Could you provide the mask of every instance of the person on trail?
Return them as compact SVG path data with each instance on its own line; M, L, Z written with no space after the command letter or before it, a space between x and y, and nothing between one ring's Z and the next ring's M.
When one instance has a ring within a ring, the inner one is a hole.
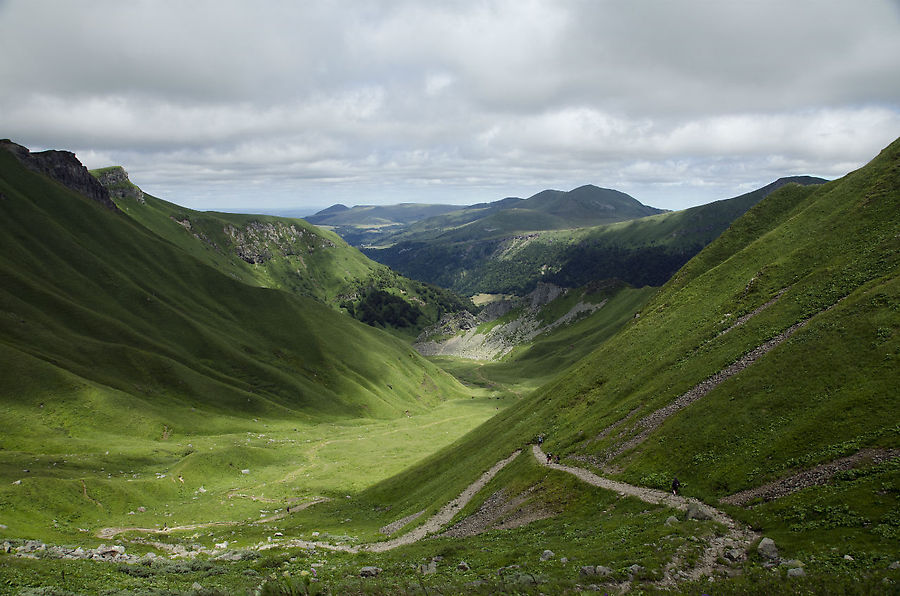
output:
M547 462L545 463L550 464L551 462L553 457L551 453L547 453L546 456Z
M555 456L554 463L559 464L560 464L560 457L558 454Z
M544 439L543 435L541 433L538 437L538 445L541 446L542 446Z
M672 485L671 486L673 495L677 495L680 487L680 482L677 477L673 477Z

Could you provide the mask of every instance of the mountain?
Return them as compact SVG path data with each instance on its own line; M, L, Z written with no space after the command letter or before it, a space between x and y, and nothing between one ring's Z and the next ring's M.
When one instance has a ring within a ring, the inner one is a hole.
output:
M417 223L392 246L364 249L365 254L407 276L452 289L460 294L494 293L526 294L542 281L575 288L596 280L616 278L635 286L659 286L703 247L714 239L751 206L785 183L818 184L825 180L811 177L792 177L782 179L755 191L736 197L676 212L667 212L645 207L624 193L593 187L582 187L569 192L546 191L526 200L460 225L445 225L453 214ZM541 208L519 208L523 203ZM562 221L558 213L569 213Z
M724 593L762 593L789 589L782 575L772 575L778 561L807 567L810 593L865 580L870 590L897 557L900 464L900 366L900 235L900 139L863 168L823 185L786 184L760 201L680 269L623 329L563 374L504 411L449 449L367 492L365 503L378 503L392 495L404 495L396 517L450 499L477 475L543 435L543 450L560 455L563 462L630 485L629 494L669 489L674 475L680 479L682 494L725 512L747 531L728 530L724 543L721 528L703 536L702 523L681 516L662 523L673 510L623 498L624 493L589 492L522 455L491 482L483 495L453 522L502 507L490 495L502 495L520 511L544 512L551 518L533 524L535 529L488 533L483 540L474 539L457 556L473 556L477 548L521 548L522 558L537 557L545 547L585 561L601 561L617 579L661 580L668 560L684 563L679 554L656 557L690 532L695 543L710 540L711 566L742 568L750 579L716 580L731 583ZM763 536L774 540L780 550L773 563L755 549ZM633 561L656 571L625 573Z
M143 192L129 180L126 172L119 166L92 171L93 175L106 187L118 207L131 218L205 263L246 284L279 289L315 299L369 324L414 335L421 329L436 322L444 313L474 308L452 293L437 287L402 277L383 265L373 262L332 232L314 226L301 219L263 215L199 212L163 200Z
M103 432L156 433L159 428L189 425L204 428L213 413L229 416L279 413L312 420L345 416L394 416L407 410L423 408L460 393L460 385L396 339L298 294L248 285L208 265L125 214L70 152L32 152L5 140L0 145L0 357L4 372L0 386L0 402L20 419L14 427L4 422L5 441L37 432L46 441L89 436L103 426ZM30 412L39 405L70 411L65 422L33 416ZM145 196L147 209L160 205L158 200ZM358 357L346 358L351 349Z
M358 205L348 209L345 205L337 204L305 218L308 222L334 230L351 245L358 246L372 242L383 236L403 229L410 224L421 220L457 210L457 206L450 205L403 203L388 206Z

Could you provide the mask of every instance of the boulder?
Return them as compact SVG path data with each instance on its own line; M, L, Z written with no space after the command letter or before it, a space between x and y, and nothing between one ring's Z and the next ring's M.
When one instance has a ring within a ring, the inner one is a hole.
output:
M766 537L761 540L757 548L757 551L761 557L772 562L778 560L779 556L777 547L772 539Z
M724 558L732 562L740 562L744 560L745 554L743 550L739 548L731 548L725 550L723 554Z
M613 570L608 567L599 565L595 567L595 574L601 576L607 576L612 574Z
M804 569L801 567L796 567L788 570L787 573L787 577L791 578L792 577L802 577L806 575Z
M544 550L540 558L541 558L542 561L546 561L554 557L556 555L550 550Z
M691 521L691 519L700 521L712 519L708 512L697 503L691 502L688 506L686 512L685 518Z
M459 561L461 562L457 565L457 569L462 571L466 571L470 570L470 566L464 561Z
M382 571L382 569L377 567L371 566L365 566L360 569L359 573L360 577L377 577Z
M678 518L674 516L670 516L665 520L665 524L668 526L672 526L678 524L679 522Z
M580 574L586 576L591 576L596 575L596 566L582 566L580 569Z

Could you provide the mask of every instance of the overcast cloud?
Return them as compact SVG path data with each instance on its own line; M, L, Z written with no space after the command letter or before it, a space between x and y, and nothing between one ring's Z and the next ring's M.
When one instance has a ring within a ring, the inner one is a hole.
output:
M339 202L349 205L406 202L474 203L591 183L624 191L647 204L672 210L740 194L785 175L810 174L834 179L862 165L900 135L900 2L893 0L667 0L631 2L609 0L415 1L94 1L0 0L0 135L35 149L72 149L89 168L121 163L144 191L195 209L312 211Z

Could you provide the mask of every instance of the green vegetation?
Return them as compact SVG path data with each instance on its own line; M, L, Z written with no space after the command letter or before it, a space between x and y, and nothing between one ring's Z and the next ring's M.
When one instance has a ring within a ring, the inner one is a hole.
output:
M526 294L541 280L567 287L578 287L596 280L617 278L635 286L661 286L676 271L751 207L773 191L787 183L818 184L825 181L807 176L783 179L750 193L677 212L660 213L626 210L605 221L584 215L584 204L565 195L552 199L552 213L512 208L497 210L458 227L447 225L454 213L416 223L405 232L384 239L380 246L363 249L366 254L406 275L468 294L482 292ZM566 208L571 209L564 222L557 221Z
M136 221L201 261L245 284L278 289L312 298L374 326L390 328L408 336L414 336L420 328L436 322L445 313L474 308L471 304L450 292L424 283L404 278L383 265L373 262L332 232L314 226L301 219L268 216L194 211L148 195L139 202L130 197L114 197L118 207ZM385 296L405 303L405 318L390 310L383 312L370 306L373 296ZM92 172L101 177L103 170Z

